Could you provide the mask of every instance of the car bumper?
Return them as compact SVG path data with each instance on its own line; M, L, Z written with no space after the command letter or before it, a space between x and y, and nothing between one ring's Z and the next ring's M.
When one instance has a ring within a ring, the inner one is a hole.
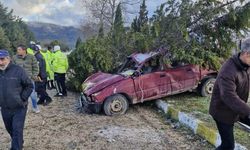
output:
M102 107L102 103L98 103L89 101L87 97L82 92L79 98L79 100L80 108L81 106L84 110L85 111L92 113L98 113L100 112Z

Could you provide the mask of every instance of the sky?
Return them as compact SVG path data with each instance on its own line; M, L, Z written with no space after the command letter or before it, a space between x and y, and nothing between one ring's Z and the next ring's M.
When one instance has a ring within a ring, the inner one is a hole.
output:
M56 24L66 26L79 26L83 21L86 16L88 16L89 12L85 9L84 8L82 3L81 0L0 0L0 2L4 4L7 7L14 10L14 14L19 16L20 17L25 21L38 22L42 22ZM146 0L147 8L148 6L149 16L151 16L156 9L160 4L166 1L167 0ZM134 6L128 9L140 10L139 9L139 3L138 6Z

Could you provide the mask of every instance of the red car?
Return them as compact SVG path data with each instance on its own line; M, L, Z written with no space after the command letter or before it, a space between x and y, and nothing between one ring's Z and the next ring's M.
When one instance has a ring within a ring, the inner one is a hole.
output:
M127 60L121 67L117 74L111 74L99 72L92 75L85 80L82 85L82 92L79 100L82 107L95 112L99 112L103 109L106 115L113 115L124 114L127 110L130 104L143 103L141 102L155 100L159 98L184 92L198 90L202 96L207 96L211 94L217 73L216 71L211 70L199 67L198 65L187 64L182 62L172 62L172 64L164 63L164 55L160 52L143 53L139 53L133 54L127 58Z

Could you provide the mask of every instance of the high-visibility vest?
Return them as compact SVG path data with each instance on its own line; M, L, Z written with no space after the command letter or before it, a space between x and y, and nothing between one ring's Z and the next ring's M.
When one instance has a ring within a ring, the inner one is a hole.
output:
M62 54L61 50L57 50L59 51L54 52L53 56L52 67L54 72L57 73L66 73L66 72L68 69L68 61L67 57L63 52Z
M30 48L27 48L27 53L33 55L34 55L34 51Z
M45 60L46 66L46 70L48 78L48 80L53 80L54 78L54 73L52 69L52 60L50 52L51 54L51 52L47 50L46 51L44 50L40 50L40 52Z

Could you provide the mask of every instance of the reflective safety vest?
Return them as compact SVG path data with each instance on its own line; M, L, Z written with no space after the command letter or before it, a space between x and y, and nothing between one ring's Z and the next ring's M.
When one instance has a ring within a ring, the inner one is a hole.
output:
M27 53L33 55L34 55L34 51L30 48L27 48Z
M52 63L51 52L47 50L40 50L40 52L45 60L46 66L46 71L48 79L49 80L53 80L54 78L54 73L52 69Z
M54 72L57 73L66 73L66 72L68 69L68 61L67 57L63 52L62 54L61 50L57 50L59 51L54 52L53 56L52 67Z

